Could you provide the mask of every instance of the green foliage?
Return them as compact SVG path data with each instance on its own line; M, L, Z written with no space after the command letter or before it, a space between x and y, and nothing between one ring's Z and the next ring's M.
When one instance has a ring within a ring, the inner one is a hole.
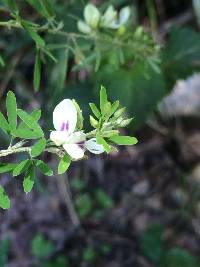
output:
M64 256L60 256L58 257L54 260L49 261L45 261L39 265L41 266L39 267L66 267L70 266L66 257Z
M88 245L84 250L83 253L83 261L88 264L91 264L96 259L97 255L95 249L91 246Z
M113 136L109 138L111 141L119 145L135 145L138 141L135 137L123 136Z
M24 172L29 168L31 164L31 160L27 159L23 161L22 161L14 168L13 172L13 176L17 176Z
M0 173L3 173L12 171L14 169L16 169L14 168L18 165L17 164L11 163L1 163L0 166Z
M62 267L67 267L69 266L68 259L64 256L61 255L55 258L56 259L47 260L47 259L55 249L55 247L52 241L46 239L43 235L39 234L38 234L32 239L31 246L31 253L37 258L38 262L37 266L40 267L57 267L55 266Z
M76 197L75 202L75 206L79 216L80 216L81 219L83 219L89 215L91 213L93 206L91 196L90 198L89 194L85 193L83 194L82 194Z
M62 158L61 159L58 166L58 174L62 174L66 172L68 169L71 163L71 159L69 155L65 154L67 155L62 156L64 157Z
M0 267L2 267L6 266L7 261L8 257L8 255L10 244L10 240L8 239L3 239L0 243Z
M29 193L33 188L36 178L36 170L47 176L53 176L53 170L41 159L36 158L47 152L55 154L60 158L58 166L58 174L62 174L67 171L72 161L77 159L70 156L69 152L64 145L71 147L77 146L83 150L80 157L83 157L85 150L98 154L105 151L108 153L114 149L112 143L129 145L136 144L137 138L126 136L120 136L118 128L126 126L132 120L125 117L124 108L119 108L119 100L112 103L108 101L107 93L105 88L101 86L100 95L100 109L98 109L94 103L89 104L92 110L98 118L96 120L90 115L90 123L96 129L88 133L84 133L83 126L83 118L82 111L75 100L66 102L74 107L76 119L75 132L68 135L68 132L54 131L56 135L55 140L50 133L50 139L46 140L44 136L44 132L39 124L39 120L41 116L41 110L36 110L29 114L24 110L17 108L16 98L13 92L9 91L7 95L6 103L8 120L0 113L1 128L7 135L11 135L10 138L11 142L8 148L0 151L0 158L11 154L22 153L26 153L28 157L17 164L11 163L0 163L0 173L12 172L13 177L24 174L23 185L24 193ZM93 207L91 199L87 193L76 197L76 206L79 213L82 218L86 217L91 211ZM98 203L103 209L111 205L111 201L104 192L99 191L96 196ZM6 208L10 208L10 200L1 186L1 207ZM26 146L32 139L37 141ZM61 133L65 134L64 138L59 139ZM66 140L70 139L68 144ZM63 140L64 144L62 148ZM16 139L21 139L20 141Z
M27 126L40 137L43 137L43 132L41 128L34 118L26 112L24 110L18 109L17 112L18 115L21 119L26 125Z
M142 234L141 241L141 248L144 254L154 262L158 263L163 256L164 254L164 250L162 238L163 230L164 229L160 226L162 225L155 224L150 226L149 226L146 231Z
M51 169L46 163L41 160L34 160L34 163L36 167L37 167L40 172L47 176L51 176L53 175L53 171Z
M107 209L112 207L113 206L113 202L111 198L109 196L104 190L100 189L99 189L95 191L95 195L96 201L98 205L101 209Z
M39 90L41 78L41 60L40 49L37 49L36 52L35 62L34 69L34 88L36 92Z
M15 129L16 131L17 121L17 107L16 98L13 92L9 91L7 95L6 104L7 110L7 114L8 118L9 126L11 132L14 133Z
M11 130L10 129L9 125L7 121L1 112L0 113L0 128L6 133L7 133Z
M41 139L40 139L32 146L31 151L31 155L32 157L36 157L40 155L44 150L46 146L46 142L47 143L45 139L43 138Z
M52 242L46 239L45 239L43 235L37 234L33 239L31 243L31 250L32 254L38 258L43 258L48 256L54 250L54 246Z
M9 209L10 207L10 201L3 187L1 185L0 187L0 207L3 209Z
M167 83L169 88L180 78L185 78L196 70L199 70L199 63L198 63L200 56L200 35L191 29L187 28L177 28L172 31L170 37L169 41L167 45L162 54L162 68L166 78ZM187 37L190 36L190 38Z
M151 224L142 234L140 242L142 251L146 257L147 257L154 263L161 267L195 267L199 266L197 258L185 250L181 248L177 248L175 247L168 250L165 246L163 238L162 238L164 230L162 226L158 224Z
M27 171L24 178L23 183L24 192L27 193L31 192L32 189L34 185L35 181L35 171L33 166L30 166Z
M71 183L72 188L77 192L81 192L82 191L86 188L86 184L84 180L78 177L77 177L73 178L73 179Z

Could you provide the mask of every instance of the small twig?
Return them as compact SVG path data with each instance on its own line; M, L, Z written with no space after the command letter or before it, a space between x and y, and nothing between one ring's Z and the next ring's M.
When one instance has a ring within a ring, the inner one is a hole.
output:
M58 185L60 191L63 199L66 204L67 208L71 221L75 227L79 227L81 224L78 216L75 210L73 203L71 194L69 180L68 181L68 176L66 173L65 175L61 175L57 177Z

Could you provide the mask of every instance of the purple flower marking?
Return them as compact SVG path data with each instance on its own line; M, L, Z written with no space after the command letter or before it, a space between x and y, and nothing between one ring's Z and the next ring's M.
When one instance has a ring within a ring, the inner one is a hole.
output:
M84 149L85 146L85 142L83 140L82 142L78 142L77 145L82 149Z
M59 130L64 131L68 131L69 129L69 121L66 122L68 123L63 122L61 126L61 129Z

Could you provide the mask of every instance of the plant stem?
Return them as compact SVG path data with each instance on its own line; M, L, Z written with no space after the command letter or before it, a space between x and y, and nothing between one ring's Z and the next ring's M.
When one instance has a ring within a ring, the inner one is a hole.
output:
M23 152L28 153L30 154L31 150L31 147L17 147L17 148L14 146L4 150L0 150L0 157L5 157L12 154L23 153ZM46 152L57 154L59 157L63 157L64 155L64 151L62 151L62 149L55 147L49 147L44 150Z

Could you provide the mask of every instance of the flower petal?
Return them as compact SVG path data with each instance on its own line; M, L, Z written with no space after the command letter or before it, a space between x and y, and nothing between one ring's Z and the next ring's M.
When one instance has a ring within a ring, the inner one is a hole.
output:
M131 12L130 7L125 7L121 9L119 15L119 21L120 25L121 25L125 24L128 20L131 14Z
M82 145L74 144L64 144L63 147L68 154L74 159L81 159L84 155L84 149Z
M77 113L76 108L72 101L69 99L65 99L59 103L55 108L53 114L53 120L54 128L58 131L66 131L69 133L75 132L74 131L76 126L77 120Z
M87 141L86 140L85 146L90 152L96 154L100 154L104 152L105 152L105 151L104 147L100 144L97 144L96 139L97 138L93 138L91 139Z
M78 131L73 133L72 133L67 140L66 143L73 144L82 142L86 140L86 136L85 133L81 132L83 131Z
M58 146L62 145L62 144L66 143L67 139L68 141L69 136L67 132L65 131L53 131L50 133L50 137L51 141L52 141Z

